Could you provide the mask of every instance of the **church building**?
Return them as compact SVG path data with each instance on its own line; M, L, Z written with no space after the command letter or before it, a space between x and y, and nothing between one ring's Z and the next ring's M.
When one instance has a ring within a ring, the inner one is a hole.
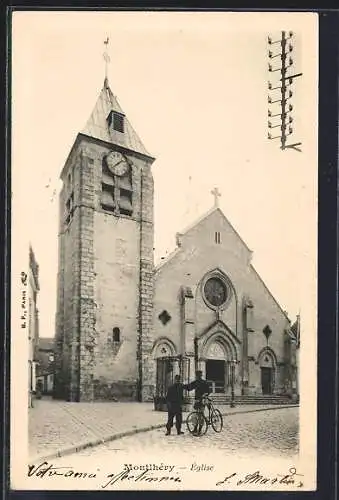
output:
M218 206L218 191L214 189L215 202L212 209L176 235L176 250L154 267L154 235L152 166L155 160L147 151L123 111L105 78L104 84L92 113L85 127L77 136L61 173L62 187L60 195L58 286L55 346L55 397L73 401L113 400L152 401L176 369L186 381L193 380L196 368L201 369L214 394L229 395L231 385L237 397L259 397L289 394L296 385L296 344L289 319L251 264L252 253Z

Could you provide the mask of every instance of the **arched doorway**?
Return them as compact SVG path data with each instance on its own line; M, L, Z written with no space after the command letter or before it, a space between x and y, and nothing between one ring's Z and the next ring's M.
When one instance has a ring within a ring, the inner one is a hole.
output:
M220 393L226 393L230 391L232 383L236 384L237 377L238 355L236 343L241 343L222 321L218 321L202 334L200 342L199 350L201 358L204 362L201 366L201 370L205 368L205 378L209 382L213 392Z
M213 393L224 393L227 385L228 371L228 363L227 354L225 348L219 341L215 341L210 344L208 348L205 356L206 360L205 362L206 370L206 379L210 384Z
M203 350L203 357L205 361L206 373L206 379L210 384L213 393L225 393L229 391L236 378L237 352L234 344L223 333L219 334L212 335L206 343Z
M262 395L268 395L273 394L274 390L275 380L275 360L273 355L271 351L266 348L259 356L259 363L261 374L261 379Z

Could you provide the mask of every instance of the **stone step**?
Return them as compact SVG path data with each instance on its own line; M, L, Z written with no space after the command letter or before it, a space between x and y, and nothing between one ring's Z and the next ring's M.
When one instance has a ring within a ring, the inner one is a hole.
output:
M279 395L242 395L244 396L235 395L234 400L235 404L240 405L250 404L265 405L272 405L276 404L278 405L296 403L295 398L293 399L287 396ZM217 404L229 404L232 399L230 395L220 394L212 394L211 399ZM193 398L190 398L190 402L193 402Z

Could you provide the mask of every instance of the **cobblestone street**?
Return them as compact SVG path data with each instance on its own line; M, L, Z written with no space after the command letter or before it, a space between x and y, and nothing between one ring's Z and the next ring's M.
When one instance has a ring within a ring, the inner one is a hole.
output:
M241 488L243 481L253 481L248 487L262 489L261 478L275 487L285 490L303 486L303 470L300 465L298 452L299 444L299 408L289 407L224 415L224 426L221 432L216 434L210 426L204 436L194 438L183 425L184 434L165 436L165 431L163 427L118 438L107 443L83 449L75 453L45 460L32 461L28 480L29 489L137 489L190 489L197 490ZM285 477L289 478L282 484L274 484ZM166 421L166 412L161 415Z
M95 463L104 463L120 453L132 453L137 458L139 453L161 454L164 458L167 453L180 453L189 457L196 454L199 449L199 455L203 456L205 452L222 452L222 456L251 457L273 456L277 458L283 456L287 458L296 456L298 452L298 408L286 408L276 410L230 415L224 418L224 427L221 433L215 433L210 426L207 432L203 437L194 437L187 432L186 425L182 426L185 434L178 436L174 430L171 436L165 436L165 430L161 429L145 432L122 438L112 442L93 448L89 448L77 453L77 458L82 459L88 458ZM64 458L68 462L71 457ZM59 462L53 459L54 464Z

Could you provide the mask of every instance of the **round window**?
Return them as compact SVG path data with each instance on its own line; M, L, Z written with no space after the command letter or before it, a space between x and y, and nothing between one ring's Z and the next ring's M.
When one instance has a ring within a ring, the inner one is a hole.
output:
M227 289L226 285L220 278L216 277L212 277L207 279L204 286L204 294L207 301L214 307L221 307L226 301L228 297Z

